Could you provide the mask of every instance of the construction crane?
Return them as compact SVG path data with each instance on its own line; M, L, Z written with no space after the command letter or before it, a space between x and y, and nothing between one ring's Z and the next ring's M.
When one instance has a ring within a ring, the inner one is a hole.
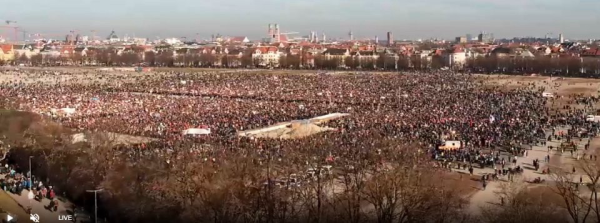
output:
M10 25L12 23L17 23L17 21L7 20L5 20L6 25Z

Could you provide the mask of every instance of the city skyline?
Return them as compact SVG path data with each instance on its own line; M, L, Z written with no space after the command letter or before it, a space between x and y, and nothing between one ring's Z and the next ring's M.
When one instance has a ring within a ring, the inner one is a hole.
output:
M99 5L90 0L83 1L67 0L56 2L34 0L10 3L11 7L4 7L0 10L1 20L17 20L15 25L30 33L57 33L66 34L71 30L76 30L83 35L90 35L92 30L96 30L97 36L104 37L114 30L121 36L125 35L149 38L181 37L205 39L216 33L228 36L247 36L255 41L266 36L268 23L279 23L283 32L300 32L299 36L307 35L312 31L319 33L325 32L330 38L346 38L348 31L352 30L356 39L384 37L388 31L393 32L395 39L415 39L440 38L449 39L467 34L477 35L481 31L493 32L496 38L509 38L517 36L531 36L542 37L551 32L554 38L561 32L568 38L579 39L600 38L600 30L593 29L594 25L600 23L600 17L594 10L600 7L600 2L588 0L575 0L567 3L559 0L461 0L452 2L440 0L425 0L416 2L383 0L379 1L356 0L350 1L332 0L325 2L313 0L304 0L289 2L274 0L238 1L213 1L195 2L188 0L174 0L167 3L158 0L142 1L137 0L129 1L106 0ZM8 35L9 31L3 28L0 35Z

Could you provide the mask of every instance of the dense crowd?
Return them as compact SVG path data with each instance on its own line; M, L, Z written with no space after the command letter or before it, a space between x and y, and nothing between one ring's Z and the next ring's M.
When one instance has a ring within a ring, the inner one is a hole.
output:
M66 126L79 129L96 130L159 138L167 145L182 139L182 130L198 127L210 128L214 134L203 139L234 147L248 140L232 138L236 132L266 126L285 121L304 119L335 112L350 113L347 117L328 124L344 134L325 133L326 137L316 137L302 140L308 144L316 144L325 139L341 144L363 140L373 143L386 138L400 139L423 143L428 149L435 148L444 140L458 140L464 143L460 151L434 151L433 157L473 161L485 163L489 160L494 161L494 153L489 149L502 148L518 154L523 153L522 146L540 143L544 137L544 130L566 122L583 126L585 114L582 109L559 113L548 109L545 104L548 99L540 96L544 89L534 87L507 91L482 88L473 76L446 72L430 73L329 75L315 74L286 75L237 72L207 72L195 73L173 72L160 72L144 75L135 74L111 75L98 71L87 71L79 73L39 71L18 71L23 80L5 82L0 89L2 107L35 112L52 116ZM281 147L294 150L305 144L293 142ZM578 103L591 103L595 98L577 97ZM288 144L284 140L270 139L261 143ZM60 113L62 108L72 108L74 112L68 114ZM28 79L42 80L34 83ZM329 151L334 154L344 151Z
M0 89L4 107L51 115L68 127L107 131L135 135L163 138L167 141L181 138L181 131L188 128L203 126L210 128L215 134L211 138L221 141L230 139L235 132L266 126L280 122L308 118L335 112L351 113L348 117L329 124L345 134L332 134L333 140L342 143L358 139L370 140L376 136L387 138L399 138L423 142L431 148L439 144L441 140L459 140L464 142L465 151L497 146L512 147L536 142L543 130L551 125L550 111L544 106L546 99L540 96L542 89L502 91L480 88L472 76L449 73L409 73L401 75L372 75L368 74L348 75L293 75L257 74L207 72L201 73L183 73L165 72L154 76L134 76L135 82L122 81L106 82L90 79L88 74L83 74L83 80L73 84L40 82L26 85L14 82L5 84ZM56 72L46 72L47 79L57 81L76 74ZM39 71L24 72L24 77L36 77L45 76ZM74 114L56 114L62 108L74 108ZM313 140L322 140L321 136Z
M114 154L127 156L133 161L141 155L168 157L169 165L192 157L219 166L237 154L255 153L264 159L275 159L284 165L308 163L318 158L334 165L337 159L357 160L358 155L370 153L374 150L400 144L415 145L415 150L427 151L432 158L448 163L454 162L461 169L472 169L475 162L482 167L497 165L503 166L490 178L522 171L521 167L509 165L525 153L529 145L544 144L546 130L569 124L574 129L587 129L590 134L596 134L598 127L585 121L586 111L569 107L559 111L545 106L549 99L541 96L545 89L534 86L510 90L483 86L475 76L448 72L387 74L264 74L249 72L158 72L146 74L124 74L116 75L98 71L87 71L83 73L32 71L20 71L19 75L24 80L14 80L0 84L0 107L29 111L46 115L71 128L104 131L156 138L154 142L133 146L140 149L117 150ZM337 112L350 115L324 124L336 130L304 138L290 139L250 138L236 136L237 132L271 125L279 122L304 119ZM200 137L189 137L182 135L182 130L195 127L210 128L212 134ZM438 150L443 141L459 140L463 147L458 150ZM598 99L589 97L577 97L577 103L588 104ZM570 131L563 137L573 137L581 132ZM500 156L500 152L511 154L508 159ZM381 155L379 165L387 158ZM65 112L64 107L73 111Z
M0 175L3 176L0 180L0 189L10 192L17 195L21 195L25 189L26 190L34 194L34 199L39 202L45 202L46 198L49 201L46 208L51 211L57 211L58 206L59 202L56 198L56 193L54 190L53 186L44 185L43 181L36 179L35 177L31 178L30 172L23 174L17 165L9 165L6 161L4 166L0 167Z

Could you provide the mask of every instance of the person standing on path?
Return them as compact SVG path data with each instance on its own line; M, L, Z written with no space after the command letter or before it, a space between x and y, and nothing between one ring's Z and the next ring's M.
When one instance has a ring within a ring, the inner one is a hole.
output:
M55 199L53 200L54 204L53 209L54 212L58 211L59 202L58 199Z
M486 188L487 184L486 180L486 176L484 174L481 178L483 189L484 191Z
M483 180L483 190L485 190L487 185L487 184L486 180Z
M77 219L78 215L77 209L74 205L72 208L73 216L73 222L76 223L77 223Z

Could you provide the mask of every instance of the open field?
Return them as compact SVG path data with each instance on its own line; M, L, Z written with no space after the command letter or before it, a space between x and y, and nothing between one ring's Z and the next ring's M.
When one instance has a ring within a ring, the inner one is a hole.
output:
M528 76L506 75L477 75L477 79L483 81L484 85L491 86L497 86L507 90L519 88L526 88L530 87L539 88L543 88L545 92L553 93L559 96L568 96L574 94L582 94L588 96L597 96L600 89L600 79L574 78L551 77L543 76Z
M490 190L481 191L480 177L493 171L490 164L468 175L466 164L479 166L480 159L489 159L498 151L504 158L523 155L508 148L535 146L528 158L520 157L517 164L530 166L532 161L545 156L545 148L538 144L547 129L559 125L554 122L547 122L546 105L560 118L569 116L562 113L565 105L584 108L574 103L575 95L593 96L600 86L599 81L542 77L468 75L447 73L385 73L339 72L323 74L315 71L255 70L163 69L142 73L55 68L56 70L11 71L0 73L2 104L5 108L40 114L43 118L78 132L102 133L81 145L87 150L77 150L67 143L60 147L33 148L27 151L56 159L48 159L48 168L55 170L73 170L78 175L57 171L52 180L66 183L57 186L81 198L82 188L94 188L100 185L109 192L102 198L115 206L109 212L118 217L129 206L140 207L139 214L168 205L155 215L168 219L174 212L183 220L199 222L216 216L210 209L226 209L235 213L226 216L247 216L244 208L251 206L261 213L270 212L264 205L253 207L255 200L280 208L287 202L303 206L301 210L311 210L314 199L325 199L327 211L339 212L339 203L353 194L371 194L369 199L359 196L351 200L366 210L375 210L377 197L399 192L390 187L388 191L377 191L389 182L404 185L427 201L425 205L444 205L457 216L463 213L464 203L470 202L469 210L476 210L482 204L498 202L494 183L489 185ZM440 139L470 141L461 152L450 152L439 149ZM128 219L115 219L119 222L149 220L147 216L139 215ZM523 174L528 180L541 174L528 169ZM184 132L188 129L202 129L204 133L191 136ZM190 216L185 213L191 210L204 210L203 216ZM543 98L541 92L552 92L556 97L552 99ZM313 218L317 217L300 211L297 218ZM413 210L424 218L436 217ZM9 81L21 81L23 85L9 85ZM189 198L197 202L182 208L178 204L190 204ZM370 212L364 211L365 218L375 218ZM442 195L448 203L437 203ZM533 191L540 185L526 185ZM465 164L461 169L456 170L456 164ZM189 191L204 191L200 195ZM116 143L97 143L110 140ZM223 206L214 200L226 202Z
M552 103L547 104L550 108L559 109L563 111L569 110L563 106L569 106L574 108L583 109L583 105L573 104L573 96L596 97L600 96L600 79L572 78L552 77L534 76L496 75L478 75L477 80L482 81L483 85L489 87L498 87L502 90L507 90L527 88L539 90L545 92L553 93L555 96ZM595 106L600 108L600 103L596 102Z

